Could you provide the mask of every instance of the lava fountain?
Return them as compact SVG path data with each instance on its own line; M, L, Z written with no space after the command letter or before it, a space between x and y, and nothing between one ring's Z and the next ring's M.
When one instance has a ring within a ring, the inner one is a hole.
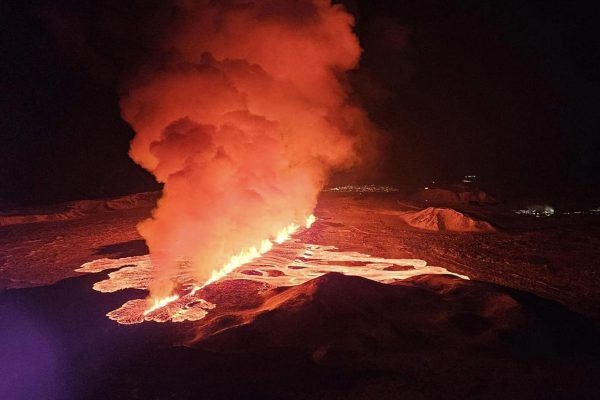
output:
M178 261L186 259L195 282L194 290L206 286L268 251L274 243L284 243L301 225L310 226L314 221L313 212L318 194L333 171L354 167L371 154L378 132L361 108L350 98L346 72L357 67L361 50L353 29L353 17L340 5L323 0L201 1L178 2L167 35L159 42L150 58L125 81L120 104L123 116L136 132L129 151L132 159L150 172L164 185L162 196L149 219L139 224L138 229L148 245L153 277L149 286L151 301L146 314L179 300Z

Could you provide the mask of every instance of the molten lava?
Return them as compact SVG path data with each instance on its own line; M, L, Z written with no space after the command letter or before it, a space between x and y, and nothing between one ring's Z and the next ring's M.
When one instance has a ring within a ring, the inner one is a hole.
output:
M469 280L467 276L455 274L441 267L429 266L425 261L416 259L387 259L354 252L341 252L336 247L302 243L297 237L282 244L274 244L271 250L257 258L235 269L220 279L231 281L260 283L262 288L286 287L299 285L330 272L362 277L384 283L388 283L424 274L450 274ZM202 298L205 294L199 285L194 285L189 292L181 291L178 297L149 304L147 299L133 299L128 301L119 308L108 313L109 318L121 324L137 324L145 321L168 322L198 321L206 317L209 312L218 312L218 304L214 304ZM91 273L117 268L119 269L108 274L109 278L95 284L93 289L103 292L111 292L128 288L147 289L152 280L150 257L146 255L119 259L101 259L92 261L81 266L77 271ZM181 271L180 275L182 286L193 280L193 275Z
M305 226L307 229L311 227L314 222L316 221L316 217L312 214L306 218L306 221Z
M144 315L146 315L156 310L165 306L170 303L174 302L180 298L180 296L176 294L160 299L153 299L153 303L151 307L144 311Z
M197 291L215 282L229 274L239 267L252 261L272 249L274 243L269 239L263 239L259 247L251 247L231 257L229 261L218 270L213 270L210 278L201 285L194 285L189 294L193 296ZM164 297L156 298L150 298L151 305L148 309L144 311L144 316L177 300L181 297L175 294ZM275 237L274 242L280 244L290 239L291 235L297 232L300 226L294 223L291 223L280 231ZM306 217L305 225L307 229L316 221L316 217L312 214Z

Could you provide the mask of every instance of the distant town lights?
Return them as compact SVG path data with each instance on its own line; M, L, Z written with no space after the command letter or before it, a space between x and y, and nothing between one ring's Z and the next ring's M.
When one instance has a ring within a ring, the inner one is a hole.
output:
M463 179L462 180L463 183L470 183L474 182L477 178L477 176L475 175L465 175Z

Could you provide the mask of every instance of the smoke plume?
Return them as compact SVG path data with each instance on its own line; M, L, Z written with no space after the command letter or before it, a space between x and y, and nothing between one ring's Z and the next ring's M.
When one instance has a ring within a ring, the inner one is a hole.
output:
M364 154L370 154L377 131L361 108L351 101L344 73L357 67L361 51L357 38L352 31L353 17L340 6L325 0L264 0L196 1L178 1L166 37L149 60L130 81L121 100L122 115L137 132L130 149L131 157L164 184L163 194L151 218L140 224L138 229L147 242L157 275L151 291L153 296L164 296L173 289L171 282L179 258L190 259L199 283L204 282L233 255L270 237L292 222L300 224L313 212L318 194L332 172L356 166Z

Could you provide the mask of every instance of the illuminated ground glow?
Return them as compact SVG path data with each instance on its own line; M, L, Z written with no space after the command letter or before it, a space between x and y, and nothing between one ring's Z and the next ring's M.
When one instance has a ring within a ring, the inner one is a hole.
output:
M296 238L282 244L277 245L269 252L247 264L240 267L220 280L249 280L263 283L266 289L278 287L299 285L329 272L338 272L348 275L359 276L383 283L387 283L423 274L451 274L468 280L467 276L452 273L442 267L428 266L425 261L417 259L390 259L374 257L356 252L341 252L333 246L324 246L300 243ZM107 313L108 317L122 324L132 324L146 321L167 322L195 321L201 319L218 306L202 299L203 289L193 291L194 283L191 267L187 261L181 261L176 279L182 289L178 299L154 311L145 313L148 307L148 300L144 298L130 300L117 309ZM112 292L123 289L146 289L152 278L152 268L149 255L116 259L100 259L82 265L77 272L95 273L110 269L118 269L108 274L108 279L95 283L93 289L102 292Z

